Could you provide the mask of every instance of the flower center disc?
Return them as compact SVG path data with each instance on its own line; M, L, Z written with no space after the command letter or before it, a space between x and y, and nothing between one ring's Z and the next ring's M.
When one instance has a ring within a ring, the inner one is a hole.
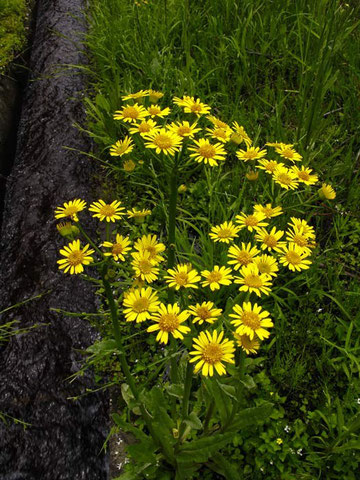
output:
M278 178L279 182L285 185L290 185L292 181L292 178L286 173L282 173L278 175Z
M100 207L99 213L104 216L109 217L113 216L116 212L116 210L113 206L109 205L105 205Z
M84 259L84 255L82 251L80 250L75 250L70 253L68 257L68 261L70 265L74 266L78 265L82 263Z
M306 181L308 181L310 179L310 175L305 171L299 171L298 173L298 177L303 180Z
M277 244L277 240L275 236L271 235L267 235L267 237L266 235L263 241L266 246L270 247L275 247Z
M273 161L269 161L269 162L266 166L266 170L272 173L274 172L277 166L277 162Z
M263 262L258 262L257 264L258 268L261 273L265 273L270 274L271 270L271 266L267 263Z
M293 264L293 265L301 263L301 256L297 253L293 251L288 251L286 254L286 259L287 259L289 263Z
M218 237L221 238L228 238L232 236L232 233L230 229L222 229L218 231Z
M211 283L220 281L222 278L222 274L220 272L216 271L212 272L210 272L207 278L208 282Z
M135 312L140 313L141 313L148 310L149 306L149 302L148 298L145 298L143 297L138 299L134 302L132 307Z
M212 158L214 157L216 153L216 149L212 145L208 144L204 145L202 145L199 149L198 153L203 157L206 158Z
M74 206L70 206L66 208L64 212L65 213L70 216L78 212L78 207Z
M138 113L138 112L135 107L129 106L123 110L123 115L124 117L128 117L133 119L137 119L139 114Z
M244 278L244 283L249 287L258 288L262 286L262 281L259 275L254 274L250 274Z
M241 318L243 324L249 327L253 330L260 328L261 324L259 316L256 313L252 312L244 312Z
M122 245L118 243L117 243L113 245L112 249L112 253L115 255L121 254L123 251L124 250Z
M176 283L181 286L185 286L188 281L188 274L185 272L179 272L181 273L177 273L174 278Z
M245 220L245 225L250 226L256 226L259 222L259 220L253 215L249 215Z
M139 132L143 133L148 132L150 131L152 127L148 124L148 123L145 122L141 123L138 127Z
M281 152L282 156L287 157L285 158L292 159L294 157L294 153L293 151L289 149L286 149Z
M157 107L150 107L148 110L151 115L158 115L156 114L160 113L161 110Z
M252 259L251 255L249 253L245 252L240 252L237 256L237 261L243 265L247 265L247 264L251 263Z
M213 365L218 362L221 361L223 354L222 350L219 344L210 343L204 347L202 354L202 356L205 362L210 364Z
M159 324L160 330L168 332L172 332L177 329L179 325L179 321L177 316L174 314L169 313L162 315L159 321Z
M202 108L200 104L197 103L193 103L195 104L192 104L190 109L191 109L192 112L201 112L201 108Z
M293 242L302 247L307 246L308 244L308 242L306 238L301 235L294 235L293 240Z
M150 261L146 260L141 260L139 263L139 269L143 274L147 274L151 273L152 267L152 265Z
M211 314L208 309L209 308L203 307L199 307L196 311L197 315L202 319L205 320L209 318L211 318Z
M189 127L185 126L180 126L177 131L178 135L183 136L187 134L191 133L191 129Z
M172 146L172 142L170 137L166 135L159 135L154 139L154 143L161 149L166 149L171 147Z

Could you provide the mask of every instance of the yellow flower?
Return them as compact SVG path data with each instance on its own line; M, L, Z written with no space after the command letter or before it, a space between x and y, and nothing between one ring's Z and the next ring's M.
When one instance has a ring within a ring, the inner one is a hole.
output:
M202 130L200 128L196 128L197 124L196 122L190 125L190 123L186 121L182 121L184 122L175 122L171 123L168 127L168 130L173 132L179 136L182 137L187 137L192 138L196 135L195 134Z
M257 166L255 167L263 170L267 173L269 174L273 174L277 168L284 167L284 165L283 163L279 163L273 160L261 159L258 162L259 165L255 165Z
M89 206L89 211L94 212L93 217L99 218L101 221L105 220L108 222L114 222L119 219L120 219L122 215L126 215L123 211L125 207L121 207L121 201L114 201L110 204L106 204L101 198L98 202L94 202Z
M306 258L310 255L300 247L294 243L290 243L287 247L283 247L283 255L279 259L280 263L288 267L292 271L300 271L304 269L308 269L311 263L312 262Z
M298 186L298 179L295 173L291 170L285 167L278 167L274 172L272 175L274 181L278 184L283 188L287 190L290 189L295 190Z
M276 152L281 156L291 161L292 162L301 161L303 157L292 148L287 145L283 146L275 148Z
M242 350L246 352L247 355L252 354L250 353L256 354L260 347L259 339L255 336L251 339L248 334L239 335L239 334L235 332L234 335L235 341L236 339L236 344L241 347Z
M149 114L144 107L136 103L133 105L126 105L121 108L121 110L116 111L113 117L116 120L122 120L125 122L135 123L142 120L149 115Z
M127 136L123 139L125 140L118 141L113 145L110 148L110 155L113 156L120 156L120 157L131 152L133 149L132 139L131 139Z
M155 90L149 89L149 99L151 103L157 103L158 100L164 96L165 95L161 92Z
M135 99L142 98L148 95L149 94L149 90L140 90L140 91L130 94L126 95L121 97L123 101Z
M253 305L249 302L243 302L242 308L240 305L236 304L233 308L234 313L228 315L235 319L230 322L236 327L236 332L240 335L247 334L252 341L255 335L261 340L270 336L270 332L265 329L275 326L269 316L269 312L261 309L263 308L256 303Z
M240 150L236 152L236 156L241 160L245 162L252 160L257 160L263 158L267 154L267 150L262 150L258 147L248 147L246 151L241 149Z
M252 293L253 292L260 297L263 292L265 295L269 295L270 291L271 283L269 275L260 273L258 267L253 263L242 267L240 270L241 277L235 277L234 283L243 285L238 290Z
M75 199L67 203L66 201L63 205L64 206L57 207L55 211L55 218L57 219L69 217L76 222L78 222L78 218L77 213L85 209L86 205L86 201L79 199Z
M246 178L250 181L256 181L258 179L259 173L253 170L251 170L245 174Z
M228 129L230 128L229 125L216 117L211 115L210 115L206 117L215 127L224 129Z
M270 233L264 228L259 229L255 235L256 240L260 241L262 243L261 247L262 251L266 249L270 251L273 249L279 252L286 243L278 241L284 236L284 231L276 230L276 227L273 227L270 232Z
M254 259L259 252L257 248L252 246L251 243L241 243L241 248L238 246L231 246L228 251L228 257L233 259L227 262L228 264L233 265L234 270L237 270L243 266L248 264L253 263Z
M150 258L150 253L145 251L141 252L134 252L131 254L134 259L131 263L136 276L149 283L151 283L157 280L159 272L159 268L156 267L156 262Z
M135 134L139 133L141 137L145 137L150 133L154 133L154 132L159 130L160 128L157 124L156 122L151 119L146 120L146 119L141 122L137 124L134 124L129 130L130 134Z
M257 230L261 227L268 226L266 219L265 221L265 216L264 214L259 212L255 212L255 213L247 215L245 213L241 213L241 214L236 216L235 219L238 224L240 224L240 229L245 228L247 228L251 233L254 229L255 231Z
M283 149L288 148L290 148L294 146L293 144L287 144L280 142L267 142L266 145L271 147Z
M194 339L193 348L195 350L188 353L195 356L189 360L190 363L197 362L194 371L196 373L201 370L202 375L207 376L213 376L214 372L214 368L219 375L226 374L226 369L222 362L234 364L234 353L235 349L233 341L223 338L224 332L222 331L218 334L216 330L212 334L208 331L200 333L198 337Z
M151 215L151 210L144 209L140 210L138 210L135 208L132 209L127 211L128 218L135 218L135 220L140 220L140 224L141 222L146 216Z
M315 243L313 243L311 239L312 235L308 233L308 234L304 233L304 227L293 227L286 232L286 240L291 243L298 245L303 251L303 252L310 253L311 249L315 247Z
M212 240L216 242L230 243L235 237L238 237L237 233L240 229L240 227L234 225L232 221L225 222L217 226L212 227L209 235Z
M178 188L178 193L180 193L181 194L186 192L187 190L187 186L185 184L181 184Z
M121 235L117 234L116 237L116 242L114 243L107 241L103 242L103 246L106 247L111 248L111 252L107 252L103 254L106 256L113 256L113 257L115 261L122 260L120 261L125 261L125 259L124 255L125 255L131 250L130 241L128 237L124 237Z
M318 175L316 174L311 174L312 170L311 169L304 166L301 166L300 170L297 166L296 166L293 166L291 169L296 176L297 176L298 181L307 185L314 185L318 180Z
M275 273L279 271L278 264L275 258L269 255L265 254L264 254L255 258L253 263L257 265L258 268L260 273L269 275L270 276L277 276L277 273Z
M211 271L205 270L200 273L206 280L202 282L202 286L209 286L212 291L220 289L220 285L230 285L233 278L231 274L231 269L224 267L214 266L214 269Z
M201 326L204 322L204 321L211 324L215 322L222 313L222 309L213 308L215 303L208 301L210 302L204 302L201 304L198 303L194 306L189 306L188 312L194 316L193 323L198 322Z
M88 265L94 261L93 257L91 256L95 251L89 248L89 243L82 248L81 249L80 240L77 239L70 243L62 249L60 250L60 254L66 258L64 258L57 261L59 265L58 269L63 269L65 273L69 272L71 274L78 274L84 271L83 265Z
M184 96L183 99L176 97L173 98L174 103L184 108L184 112L187 113L193 113L197 115L198 117L204 114L208 114L210 112L211 108L207 105L206 104L201 102L200 99L194 99L194 97Z
M130 159L131 160L128 160L124 161L123 166L124 171L128 172L129 173L133 171L135 169L136 165L134 161Z
M279 445L281 445L283 442L284 441L280 438L277 438L276 443Z
M148 252L150 255L149 259L156 263L160 263L165 259L159 254L165 251L165 245L162 243L158 243L155 235L148 234L143 236L134 243L134 248L140 252Z
M173 269L168 269L167 272L169 275L164 276L169 287L174 287L177 291L181 288L193 288L197 289L199 287L195 284L201 280L201 278L196 270L192 269L189 270L186 265L178 265Z
M168 304L167 306L161 303L157 312L151 315L151 320L155 322L155 325L151 325L146 331L149 332L159 331L157 335L156 340L167 345L169 334L176 338L184 339L183 334L187 334L190 330L190 328L181 324L189 318L189 313L186 311L180 312L179 304Z
M272 204L268 203L270 204L266 204L266 206L262 206L261 204L258 204L254 206L254 212L256 212L264 214L267 219L269 219L280 215L283 213L282 209L283 208L279 206L275 207L272 207Z
M147 134L146 139L149 141L145 143L145 147L155 149L157 154L164 153L165 155L169 155L173 156L179 150L181 146L182 138L178 135L174 133L163 128L157 131L153 131Z
M132 321L136 321L137 324L151 318L151 314L157 311L160 303L158 299L157 293L152 291L153 290L149 287L146 288L136 289L125 294L123 302L125 318L128 322Z
M332 187L331 185L323 183L321 188L318 191L320 199L324 200L325 199L332 200L336 198L336 193Z
M305 235L309 237L307 238L315 238L315 234L314 227L308 225L307 221L303 219L300 219L295 217L291 217L290 220L292 221L288 223L289 226L293 228L298 228L298 229L302 228L304 236Z
M212 166L218 166L218 161L226 161L226 151L221 143L211 144L208 139L201 138L198 140L193 140L196 145L187 149L195 153L190 154L190 157L194 158L195 161L199 163L203 162Z
M160 107L156 105L151 105L147 110L149 114L151 117L152 118L156 117L163 118L169 114L170 112L170 108L167 107L163 109Z
M252 145L252 141L246 132L243 126L240 126L235 120L232 125L233 133L232 131L231 137L231 141L237 145L241 144L244 141L248 149Z
M64 237L70 237L70 238L79 234L79 228L74 225L72 225L72 223L68 221L69 222L61 222L56 225L56 227L60 235Z
M231 133L231 131L232 130L218 127L213 127L215 128L206 128L207 134L207 136L209 136L223 143L225 143L229 141Z

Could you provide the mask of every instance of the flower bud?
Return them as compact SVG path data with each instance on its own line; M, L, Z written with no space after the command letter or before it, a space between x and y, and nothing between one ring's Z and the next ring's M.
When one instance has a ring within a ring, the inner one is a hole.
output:
M246 174L246 178L251 181L256 181L258 179L259 173L258 171L254 171L252 170L247 173Z
M179 186L178 189L178 193L183 193L187 191L187 186L184 184L183 184Z

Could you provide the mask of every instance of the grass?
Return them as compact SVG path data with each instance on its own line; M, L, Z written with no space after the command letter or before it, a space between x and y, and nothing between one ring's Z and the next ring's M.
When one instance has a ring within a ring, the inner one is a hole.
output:
M2 0L0 7L0 73L3 73L8 65L12 62L17 54L24 48L26 40L26 20L28 12L28 6L26 0Z

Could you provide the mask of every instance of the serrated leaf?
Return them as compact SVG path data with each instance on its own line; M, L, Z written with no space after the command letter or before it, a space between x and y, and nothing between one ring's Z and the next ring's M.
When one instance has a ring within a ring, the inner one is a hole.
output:
M273 408L273 403L267 402L259 406L245 409L238 413L236 415L233 422L227 429L229 431L238 431L244 428L252 426L258 423L264 422L270 415Z
M183 464L202 463L207 461L214 451L216 451L225 446L232 441L233 437L233 433L228 432L224 434L219 434L208 437L202 438L188 442L182 445L176 457L177 462Z

